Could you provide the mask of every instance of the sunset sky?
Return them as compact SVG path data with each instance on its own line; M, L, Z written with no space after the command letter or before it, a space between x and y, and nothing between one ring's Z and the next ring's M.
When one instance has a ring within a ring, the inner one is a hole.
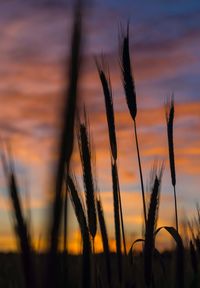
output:
M145 186L148 186L150 171L155 160L165 161L159 216L159 225L174 225L174 213L173 192L170 180L164 107L165 100L174 92L175 102L175 116L174 139L176 159L178 206L180 216L191 218L195 213L196 202L200 201L200 38L200 2L192 0L161 1L137 0L96 0L86 9L84 31L84 59L80 91L81 103L85 103L89 118L96 155L96 166L99 185L110 238L114 240L114 230L109 146L103 94L95 65L94 56L104 54L109 66L113 92L119 155L118 163L126 234L130 242L142 234L142 206L138 168L132 123L126 104L121 78L119 63L119 27L130 21L130 47L137 95L138 111L137 121ZM66 85L67 77L66 73L70 46L70 35L72 20L72 6L69 0L64 4L44 5L44 1L0 0L0 137L10 142L15 160L15 165L26 214L26 198L30 194L32 231L35 245L38 245L39 238L44 239L48 221L47 209L52 198L53 174L57 156L56 152L59 134L59 127L62 104L63 89ZM13 222L6 185L2 169L0 170L0 250L12 249L16 246L13 237ZM72 251L78 238L78 226L71 206L69 216L70 233L69 246ZM75 146L72 164L81 185L81 172L78 150ZM161 238L160 243L164 246L165 239Z

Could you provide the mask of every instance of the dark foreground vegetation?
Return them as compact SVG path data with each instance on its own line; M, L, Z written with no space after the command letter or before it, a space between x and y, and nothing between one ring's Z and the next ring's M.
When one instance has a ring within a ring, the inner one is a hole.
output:
M21 257L20 253L0 253L0 287L10 288L11 287L22 288L27 287L24 280L24 272L22 268ZM167 251L158 256L154 256L154 287L176 287L175 282L175 261L176 257L175 252ZM62 277L57 278L57 287L81 287L82 256L68 255L68 279L64 284L62 281ZM125 287L145 287L143 272L143 257L142 253L135 253L133 262L130 267L129 276L129 285ZM36 266L36 270L37 280L36 287L44 287L44 273L47 256L46 254L37 254L32 257ZM104 253L96 255L96 260L98 264L98 287L107 287L107 279ZM199 287L195 279L197 279L197 274L195 277L190 262L190 252L187 250L186 255L185 287ZM112 287L120 287L116 276L117 274L117 255L112 253L110 254L112 281ZM58 263L60 276L63 275L63 255L60 253ZM124 270L127 278L128 273ZM125 266L125 256L123 260ZM96 287L95 284L90 287ZM94 284L94 277L93 282Z
M131 287L180 287L200 287L199 273L200 241L200 211L197 207L197 219L188 224L191 233L191 237L188 243L184 243L179 233L178 206L176 195L176 180L175 157L173 139L174 103L173 96L166 105L166 121L171 177L170 186L174 194L174 207L175 223L174 227L157 227L159 204L161 189L162 176L164 172L164 163L154 164L151 173L151 182L149 186L150 198L148 204L145 195L144 184L137 129L137 116L138 112L135 86L129 51L129 24L120 35L120 65L125 97L132 120L137 156L139 177L141 185L141 196L143 211L144 232L140 239L136 240L128 251L124 226L123 209L120 192L120 176L118 172L118 152L111 82L107 66L104 60L97 58L96 63L105 102L110 148L111 172L110 176L112 184L116 253L111 253L109 246L109 232L107 228L95 173L89 125L89 119L85 108L78 111L79 95L78 87L80 70L82 62L82 45L84 34L82 30L82 2L78 1L75 9L71 45L71 55L68 74L69 82L64 99L61 135L59 141L59 151L55 177L54 196L48 233L48 251L44 254L37 254L32 248L31 235L22 211L13 163L9 147L2 156L2 162L7 182L10 199L12 204L16 235L19 244L20 254L0 254L0 287L24 287L28 288L39 287L53 288L58 287ZM67 232L68 201L72 202L82 238L82 254L78 256L72 256L68 254L67 247L68 230ZM70 165L75 138L78 143L81 162L86 205L83 204L78 183ZM155 242L157 235L162 229L172 237L175 244L174 250L169 252L161 253L156 249ZM95 253L95 239L97 232L99 228L102 237L103 253L99 254ZM63 251L59 251L59 238L61 232L64 236ZM142 251L139 255L135 250L135 243L141 243ZM65 227L60 227L63 222Z

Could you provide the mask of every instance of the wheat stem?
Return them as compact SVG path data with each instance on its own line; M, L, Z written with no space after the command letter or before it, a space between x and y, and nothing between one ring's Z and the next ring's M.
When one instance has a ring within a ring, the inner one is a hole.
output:
M124 229L123 213L122 209L122 205L120 189L118 172L117 165L117 143L116 138L115 123L114 110L112 93L112 89L110 77L108 71L108 75L106 75L104 67L104 60L102 57L102 61L101 65L97 60L96 63L103 90L104 98L105 102L106 114L108 127L109 137L111 152L113 160L115 163L117 176L118 186L118 193L119 203L120 217L122 234L124 250L125 255L127 255L126 246L125 234Z
M120 217L121 223L122 237L124 249L124 254L127 255L126 244L125 233L124 229L123 214L122 205L121 196L120 189L119 180L118 173L117 164L115 161L116 168L117 180L118 190L119 206Z
M122 283L122 264L121 245L121 235L120 224L119 205L119 199L118 186L119 188L117 177L117 171L116 164L114 161L112 164L111 162L112 168L112 172L113 190L113 196L114 212L115 230L116 245L118 264L118 268L119 282Z
M175 185L173 186L174 190L174 198L175 210L175 214L176 228L177 232L179 230L178 226L179 228L178 221L178 214L177 203L176 190L176 186Z
M136 120L134 120L134 126L135 138L136 144L137 154L139 169L140 178L142 194L143 208L144 218L145 222L145 226L146 226L147 218L146 208L145 199L145 194L144 190L143 177L141 163L139 147L137 133Z
M111 275L110 258L109 244L107 230L105 221L104 214L100 198L99 196L99 199L96 200L97 204L97 208L98 216L100 227L102 239L103 245L103 251L105 256L107 272L107 275L109 287L111 287Z
M168 144L169 156L170 168L171 176L171 180L174 192L175 211L176 226L177 232L178 230L178 213L177 206L176 187L176 175L175 162L174 149L173 132L174 114L174 100L172 95L172 98L166 106L166 112L167 130Z

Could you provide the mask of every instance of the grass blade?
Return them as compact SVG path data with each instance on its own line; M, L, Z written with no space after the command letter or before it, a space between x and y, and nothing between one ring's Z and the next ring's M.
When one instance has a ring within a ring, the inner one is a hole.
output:
M176 242L177 246L176 253L176 286L174 287L180 288L184 288L184 248L182 239L177 230L173 227L164 226L159 228L158 228L155 233L156 236L160 230L165 229L172 237Z

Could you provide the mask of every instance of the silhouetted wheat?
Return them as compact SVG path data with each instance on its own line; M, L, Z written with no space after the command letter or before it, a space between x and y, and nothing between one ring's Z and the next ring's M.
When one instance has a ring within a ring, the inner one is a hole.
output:
M135 137L137 153L139 169L140 178L142 194L143 206L144 217L145 225L146 223L147 217L146 213L145 194L144 190L143 177L141 163L139 147L137 132L136 119L137 113L137 109L136 94L135 87L132 70L130 59L129 44L129 23L127 26L127 30L126 34L122 35L122 49L120 57L121 61L121 68L123 79L123 84L127 103L129 110L130 113L133 120L134 126Z
M161 186L162 169L164 168L161 168L161 169L158 175L157 174L155 169L152 175L152 179L153 183L151 196L149 208L145 234L144 255L144 275L146 286L147 287L151 287L152 281L152 263L155 246L155 231L157 219L159 204L160 184Z
M116 164L115 162L111 162L112 170L112 175L113 191L113 195L114 213L115 231L116 244L117 258L118 264L118 268L119 282L122 283L122 262L121 245L121 241L120 222L119 207L118 188L118 178Z
M103 90L105 103L107 120L109 135L110 144L113 160L115 161L116 169L116 170L118 174L117 163L117 145L115 127L114 109L113 106L112 89L109 74L108 74L107 78L103 67L104 66L103 59L101 64L96 61L97 65L97 67ZM122 232L123 242L125 255L127 254L126 249L126 244L124 227L123 214L122 204L121 197L120 188L118 190L118 191L120 215ZM119 188L120 186L118 182L118 186ZM116 178L119 180L119 177Z
M72 178L68 175L67 180L67 185L69 188L72 202L78 222L80 227L83 243L83 254L82 275L82 287L87 288L89 288L91 283L90 268L90 263L91 247L89 231L85 214L78 192L77 188Z
M173 130L174 112L174 101L172 96L171 102L166 105L166 113L167 129L168 143L169 155L170 167L171 175L171 179L174 190L174 194L175 210L176 228L178 232L178 215L177 206L176 187L176 177L175 162L174 151L173 134Z
M113 159L116 160L117 160L117 146L115 129L115 125L114 112L113 105L112 90L110 78L109 73L108 71L108 75L106 78L105 69L103 66L103 58L101 65L97 60L96 62L100 80L102 85L105 103L107 120L109 133L109 137L111 150Z
M111 270L110 257L109 244L107 230L104 215L102 206L100 198L98 199L97 200L97 208L98 216L101 232L102 239L103 245L103 249L106 261L107 275L109 285L111 288Z
M127 30L126 34L122 35L123 39L121 61L121 66L123 78L123 82L126 98L127 104L133 121L135 121L137 114L137 105L136 96L135 85L133 77L132 69L131 65L129 47L129 23L127 26Z
M82 166L85 192L86 199L87 213L89 228L90 233L94 241L94 239L96 234L97 226L96 212L95 199L95 192L93 176L92 170L91 153L91 147L88 129L87 119L86 118L86 114L84 114L84 123L80 123L79 125L78 138L79 148Z
M57 166L55 186L55 192L53 204L52 219L50 233L49 265L46 279L47 279L46 287L53 288L57 286L56 273L58 265L57 262L57 258L58 238L63 205L62 204L62 194L63 180L66 168L68 172L70 161L73 148L74 134L74 126L77 97L78 82L79 76L81 57L81 44L82 28L81 21L82 23L81 15L82 1L77 1L74 17L71 46L71 50L69 66L69 84L68 89L65 96L64 102L63 125L61 134L60 143L59 158Z
M10 199L12 204L13 208L15 227L15 232L19 241L20 245L20 249L22 254L22 260L25 280L25 284L27 288L34 288L36 287L35 278L35 274L31 256L32 252L30 236L27 227L23 214L19 196L19 192L14 172L14 168L10 158L10 160L9 166L7 164L4 155L0 155L2 156L2 162L4 170L8 185Z

